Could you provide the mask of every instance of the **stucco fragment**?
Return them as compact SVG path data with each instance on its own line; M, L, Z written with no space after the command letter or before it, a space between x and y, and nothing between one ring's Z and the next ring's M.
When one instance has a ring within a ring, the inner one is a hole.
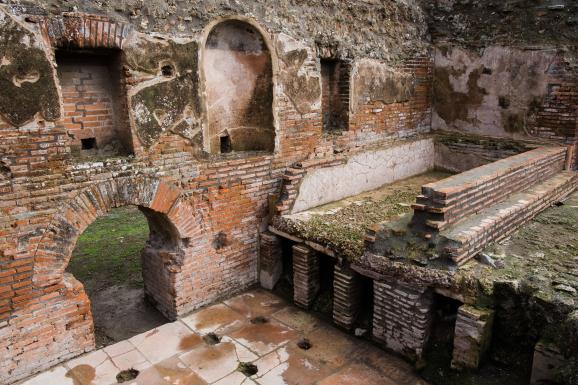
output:
M142 39L133 42L126 47L126 58L128 66L133 70L148 73L157 77L153 80L140 87L136 93L130 98L130 107L134 120L137 135L143 144L148 147L155 143L163 132L170 131L182 136L197 145L202 143L198 70L198 44L194 42L179 43L174 41L154 41Z
M0 91L0 115L12 125L20 126L31 120L39 111L43 118L50 121L54 121L60 117L60 100L54 79L54 71L43 49L34 33L29 30L0 9Z

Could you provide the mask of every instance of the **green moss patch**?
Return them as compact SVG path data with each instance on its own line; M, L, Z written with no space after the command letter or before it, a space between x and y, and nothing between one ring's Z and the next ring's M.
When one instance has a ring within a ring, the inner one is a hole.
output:
M83 283L89 296L98 291L114 285L121 285L135 287L143 287L141 264L141 252L145 245L149 234L148 225L146 219L134 205L116 209L94 221L79 237L67 270Z
M420 193L422 185L445 178L452 174L434 171L413 177L387 185L373 191L349 198L308 211L305 216L298 214L286 220L285 224L290 232L300 237L320 244L332 250L341 257L351 260L363 254L364 248L364 237L368 228L376 224L396 219L403 214L411 212L411 204L415 202L416 196Z

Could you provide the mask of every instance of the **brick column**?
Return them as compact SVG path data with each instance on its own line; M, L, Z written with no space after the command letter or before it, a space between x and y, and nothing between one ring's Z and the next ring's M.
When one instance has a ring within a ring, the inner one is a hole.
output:
M360 278L357 273L352 270L348 264L339 265L335 263L334 274L334 286L333 319L335 323L349 330L353 327L359 311L361 298L360 299L361 289Z
M373 337L377 340L383 342L387 347L411 359L417 359L421 357L428 339L431 327L433 308L433 295L427 288L410 286L390 281L374 281L374 300Z
M491 338L494 314L493 310L485 309L477 309L468 305L462 305L459 309L455 327L453 357L451 364L452 368L461 369L477 369L489 347Z
M281 276L283 268L282 259L281 241L279 237L269 232L265 232L260 235L260 283L263 288L270 290L272 290Z
M319 291L320 287L319 259L315 251L304 245L294 245L292 249L293 253L294 289L294 301L296 305L305 308L309 308Z

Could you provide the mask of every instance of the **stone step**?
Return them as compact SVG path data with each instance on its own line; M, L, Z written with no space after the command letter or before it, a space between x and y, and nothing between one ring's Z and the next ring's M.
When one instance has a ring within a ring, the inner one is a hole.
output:
M542 147L533 150L473 169L446 179L422 186L422 194L417 197L416 203L412 206L414 210L413 224L414 228L424 231L428 228L439 231L449 227L487 208L491 207L511 195L527 189L536 183L540 183L553 176L564 169L567 148L561 147Z
M571 193L578 185L578 173L571 171L563 171L550 178L523 191L511 195L505 200L481 211L440 232L438 246L443 256L460 265L472 258L491 242L498 241L505 238L545 209Z

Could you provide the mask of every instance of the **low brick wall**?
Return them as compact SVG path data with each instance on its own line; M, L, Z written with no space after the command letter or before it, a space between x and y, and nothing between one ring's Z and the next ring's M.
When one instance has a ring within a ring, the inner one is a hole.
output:
M413 286L405 286L399 282L389 281L374 281L374 303L373 326L373 337L377 340L384 343L386 347L395 351L411 359L416 359L422 356L424 350L429 337L430 329L433 318L433 293L426 288Z
M466 134L457 132L439 131L435 131L435 165L436 169L457 173L463 172L537 148L540 144L533 142L501 138L487 137L478 135Z
M509 195L525 189L549 178L564 169L567 148L555 147L543 147L488 164L422 187L422 195L418 196L417 203L413 206L414 212L413 224L416 228L440 230L500 201Z
M578 185L578 178L575 172L565 171L547 181L528 190L514 195L507 200L492 208L491 212L470 218L448 231L441 232L439 244L444 254L458 264L464 263L482 250L488 244L502 239L511 234L538 214L573 191Z

